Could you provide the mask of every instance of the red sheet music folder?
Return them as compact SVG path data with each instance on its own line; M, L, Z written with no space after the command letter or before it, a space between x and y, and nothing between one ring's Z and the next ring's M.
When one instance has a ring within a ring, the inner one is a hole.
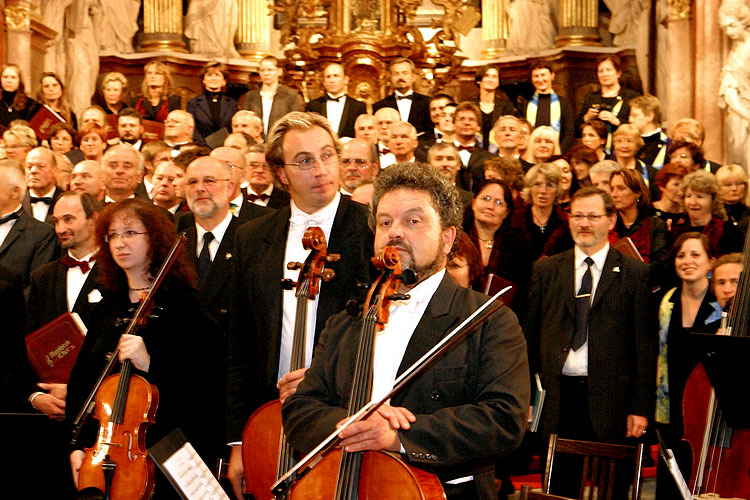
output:
M73 366L85 338L86 328L76 313L67 312L48 323L26 337L27 352L30 363L35 372L44 383L67 383Z

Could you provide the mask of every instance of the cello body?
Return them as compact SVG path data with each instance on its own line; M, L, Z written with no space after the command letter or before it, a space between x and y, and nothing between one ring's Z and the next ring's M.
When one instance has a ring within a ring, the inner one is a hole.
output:
M445 494L437 476L427 471L408 465L395 454L383 451L362 452L357 496L357 500L445 500ZM343 452L338 448L330 452L308 473L300 479L292 490L288 500L331 500L336 498L336 481Z
M115 374L106 378L96 395L94 417L100 422L96 442L93 447L84 449L85 455L79 474L78 484L81 491L92 486L103 492L107 491L107 481L105 476L109 464L113 464L112 477L109 486L110 500L145 500L151 496L154 486L154 465L145 447L145 435L146 427L153 422L158 405L159 395L157 388L139 375L130 375L127 390L128 394L121 423L116 421L113 405L120 385L121 374Z
M685 396L683 403L684 440L688 443L692 457L689 486L692 492L700 494L712 493L717 494L722 498L735 498L750 499L750 429L729 429L724 420L715 416L715 404L712 405L712 388L711 383L702 364L698 364L689 377L685 387ZM702 450L705 445L705 464L701 463Z
M277 460L269 460L269 456L274 458L278 455L282 442L283 427L280 401L277 399L264 404L253 413L246 424L242 436L252 436L252 446L242 446L242 457L245 474L246 493L251 494L257 500L271 500L275 497L271 492L272 485L276 482L278 474L278 465Z

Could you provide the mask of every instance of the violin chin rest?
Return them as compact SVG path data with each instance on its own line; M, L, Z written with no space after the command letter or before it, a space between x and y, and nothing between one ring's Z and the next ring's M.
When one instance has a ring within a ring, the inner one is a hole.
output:
M80 491L78 498L80 500L104 500L105 497L103 492L97 488L93 487L87 487Z

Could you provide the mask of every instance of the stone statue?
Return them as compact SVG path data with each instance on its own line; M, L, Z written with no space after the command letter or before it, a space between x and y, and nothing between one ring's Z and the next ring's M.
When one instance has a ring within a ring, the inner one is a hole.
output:
M728 163L737 163L748 169L750 153L750 8L743 2L739 0L724 0L719 9L718 21L720 26L731 41L731 45L722 69L719 93L719 106L726 111L725 118L726 130L728 141Z
M133 46L133 38L138 29L137 20L141 2L138 0L99 0L101 7L101 17L100 46L102 51L111 51L121 53L131 53L134 51Z
M67 91L72 110L79 115L90 103L96 89L96 81L99 70L99 41L96 33L101 33L99 26L100 13L98 0L73 0L68 13L68 26L69 34L67 58L68 70Z
M46 26L57 32L56 36L46 44L46 52L44 57L43 68L44 72L53 72L66 82L66 66L65 19L66 9L71 5L73 0L42 0L40 6L42 18Z
M231 58L241 58L235 48L234 42L238 24L238 7L237 0L191 0L185 20L185 36L190 39L191 52L209 57L222 59Z
M511 26L506 45L506 52L513 54L520 54L533 53L554 47L557 31L557 12L558 4L557 0L513 0L508 4L507 11Z

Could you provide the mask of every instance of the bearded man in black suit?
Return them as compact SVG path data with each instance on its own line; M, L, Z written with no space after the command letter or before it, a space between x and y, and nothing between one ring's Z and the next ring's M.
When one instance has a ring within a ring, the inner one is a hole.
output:
M372 235L367 226L367 207L354 202L339 193L341 146L327 119L314 113L294 112L281 119L270 133L267 143L266 159L291 196L290 205L245 224L237 230L233 263L233 313L230 323L228 368L228 439L233 446L229 470L230 479L239 498L242 490L241 432L248 418L260 405L279 397L284 398L291 393L304 375L305 369L290 371L291 348L295 324L296 301L293 290L282 290L281 278L297 280L299 272L287 269L288 262L303 262L309 253L302 245L303 232L310 226L321 227L326 237L329 253L340 254L341 260L331 266L336 274L334 279L322 285L318 298L308 301L305 346L307 367L322 329L329 317L345 308L347 302L357 291L359 282L369 282L369 259L372 254Z
M306 111L317 113L328 118L339 137L355 138L355 123L358 116L367 113L366 104L347 95L346 90L350 78L345 74L343 66L337 63L329 63L323 71L323 83L326 93L322 96L309 102L306 106Z
M393 108L399 111L401 120L412 124L417 130L419 136L425 134L432 135L433 124L430 118L429 97L414 91L414 84L417 78L416 65L409 58L397 58L390 64L391 82L394 93L377 102L373 106L373 112L385 107Z
M385 450L398 453L409 465L434 470L444 487L448 499L496 499L494 460L511 452L520 442L525 429L529 389L526 346L515 314L504 307L455 346L368 419L353 424L340 434L344 451ZM409 303L393 301L389 308L389 321L374 341L372 393L374 399L387 395L397 377L489 298L458 285L445 269L461 221L462 205L454 186L429 165L405 162L384 170L375 181L370 225L375 231L375 250L390 246L396 248L404 266L416 272L417 284L400 286L400 292L410 294ZM363 316L353 317L344 311L329 321L306 377L282 407L285 430L294 448L306 453L324 439L346 415Z
M537 262L534 266L529 290L528 307L524 329L529 346L529 356L532 373L539 372L542 385L547 391L541 422L543 434L547 439L552 432L564 438L621 444L630 438L641 438L653 413L657 337L651 326L657 323L649 314L648 267L610 247L607 236L617 220L611 196L592 186L577 191L571 201L570 230L576 245L574 249ZM573 466L563 474L553 474L553 494L575 497L580 486L580 473L571 472ZM627 492L627 480L618 487L620 495ZM558 471L565 462L556 460L555 467Z

